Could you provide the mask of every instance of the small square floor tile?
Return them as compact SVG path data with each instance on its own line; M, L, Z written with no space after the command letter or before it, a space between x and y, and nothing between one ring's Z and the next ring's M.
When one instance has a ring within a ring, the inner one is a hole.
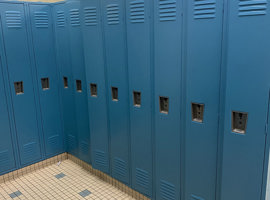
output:
M58 179L60 179L66 176L64 173L61 173L54 176Z
M90 191L86 189L86 190L83 191L78 194L81 195L83 197L85 197L91 194L91 192Z
M23 194L19 191L15 191L17 192L14 192L8 195L12 198L15 198Z

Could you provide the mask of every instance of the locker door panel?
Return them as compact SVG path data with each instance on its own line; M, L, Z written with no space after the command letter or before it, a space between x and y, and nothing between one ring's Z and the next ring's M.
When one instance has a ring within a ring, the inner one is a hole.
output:
M11 130L9 118L8 108L5 88L3 79L3 75L2 64L0 64L0 116L0 129L1 127L0 136L1 140L0 141L0 175L12 170L16 169L16 165L14 151L15 140L13 140ZM0 26L1 29L3 27L1 26Z
M151 13L152 1L145 1L129 0L126 5L127 33L128 60L129 82L130 110L130 131L131 141L132 179L132 187L138 191L150 197L152 196L152 120L152 102L151 104L152 98L151 91L152 71L151 67L152 63L151 46L151 19L150 17Z
M120 0L104 0L102 3L102 12L104 20L105 51L106 55L106 61L108 85L108 93L110 129L111 149L112 176L117 179L127 184L130 182L129 177L129 127L129 114L128 110L129 106L128 97L128 83L127 74L126 51L126 46L125 23L124 19L125 15L124 11L125 7L124 1Z
M58 73L55 55L55 52L52 15L50 6L48 5L29 4L30 10L31 23L31 27L33 39L33 46L36 70L38 83L40 104L41 110L43 130L45 139L45 147L47 156L52 156L57 154L63 151L63 139L61 119L60 108Z
M269 14L270 12L269 1L244 1L228 1L228 8L227 61L227 72L225 114L223 154L223 166L221 190L221 200L237 200L242 199L249 200L260 199L262 183L262 176L265 147L265 127L267 116L267 111L270 80L269 75L270 70L269 66L270 60L269 52L270 48L270 42L269 38L270 32L270 25Z
M66 10L68 14L69 39L70 45L70 52L72 67L75 91L75 97L76 119L76 124L78 137L79 147L79 157L83 160L89 163L91 162L90 147L90 139L89 122L88 111L87 92L85 70L84 56L82 36L81 29L82 23L81 19L82 15L80 8L80 1L71 1L66 4ZM77 82L81 81L81 88L77 88L80 84Z
M109 132L107 124L107 95L106 88L104 54L102 32L102 26L101 15L100 2L96 0L90 1L85 0L81 2L81 6L83 13L83 19L82 24L84 44L85 60L87 87L88 98L89 112L91 135L92 158L92 163L93 167L102 171L109 174ZM96 94L94 88L96 88Z
M154 88L155 96L155 145L156 191L156 199L180 199L180 127L181 83L181 46L182 24L181 10L182 8L182 1L165 0L167 1L160 0L154 2L154 49L155 65L154 74L155 84Z
M61 101L62 105L62 112L64 128L64 132L66 144L66 150L70 153L77 155L76 153L78 149L78 141L76 129L76 123L74 93L74 86L73 82L74 82L72 74L72 67L71 63L69 46L68 37L68 28L66 20L67 16L67 12L65 12L65 4L59 4L54 6L54 16L55 24L54 22L55 32L55 37L57 56L58 66L60 77L60 87L62 99Z
M6 62L9 74L9 78L15 119L18 142L21 164L24 166L40 159L41 157L40 138L37 121L37 114L35 98L33 87L34 82L32 77L34 75L31 69L31 64L30 60L25 18L24 9L23 4L1 4L0 6L2 19L3 31L3 36L5 48ZM16 94L14 84L17 82L22 82L23 86L23 93Z
M223 14L223 1L213 1L210 3L205 0L200 1L188 1L187 6L187 13L186 51L185 63L186 71L186 117L185 115L186 126L185 139L186 137L185 146L185 199L215 199L216 179L218 134L219 110L219 100L221 53Z

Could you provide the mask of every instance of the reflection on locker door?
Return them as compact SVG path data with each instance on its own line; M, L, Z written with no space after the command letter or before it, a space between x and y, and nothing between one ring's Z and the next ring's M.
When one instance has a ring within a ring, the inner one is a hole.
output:
M151 66L152 62L151 47L151 17L150 19L152 5L152 1L147 1L130 0L126 3L127 35L128 57L129 84L130 108L130 126L131 148L131 160L132 165L131 169L132 179L132 187L151 198L152 195L152 106L152 96L151 89L152 81L152 73Z
M265 151L266 133L265 126L266 122L270 81L269 77L270 71L269 65L270 61L270 42L269 38L270 32L270 19L269 21L270 7L268 1L257 1L253 0L249 1L238 1L230 0L228 6L228 14L227 57L227 70L226 95L225 114L222 175L221 194L221 200L240 200L238 199L251 200L260 199L263 173L263 163Z
M68 14L68 23L69 33L70 51L71 61L72 65L73 77L75 88L75 97L76 119L76 124L78 137L79 147L79 158L89 163L90 163L91 159L90 150L90 139L89 122L88 111L87 92L85 71L84 56L82 36L81 29L82 24L81 19L82 14L80 8L80 1L71 1L66 3L66 10Z
M65 3L60 3L53 6L54 12L54 16L55 24L54 22L55 32L56 52L57 58L58 68L60 76L60 87L62 99L61 98L62 107L63 123L64 133L66 145L66 151L74 155L78 156L78 141L76 129L75 107L74 94L74 86L73 82L74 82L72 74L72 66L70 62L70 55L68 37L68 29L66 21L67 13L65 10Z
M106 85L104 63L104 53L102 33L102 26L100 5L100 1L96 0L89 1L85 0L81 2L81 6L83 13L83 18L82 25L84 44L85 60L87 87L90 123L91 141L94 141L91 143L92 155L92 163L93 167L106 173L109 173L109 135L107 123L107 98Z
M181 87L181 46L182 24L181 9L182 11L182 1L166 0L160 0L158 1L154 1L154 43L155 71L154 75L155 83L154 89L155 95L155 146L155 150L156 186L156 199L180 199L180 143L181 127L180 123Z
M23 4L4 4L0 4L1 19L3 31L3 38L5 50L5 64L8 68L10 89L11 93L14 112L20 157L20 163L24 166L41 159L40 136L40 132L38 128L37 110L33 85L34 85L34 80L35 75L31 68L32 66L30 60L28 42L24 9Z
M17 166L16 166L14 150L16 142L14 135L12 135L11 130L11 126L9 117L10 115L8 112L8 107L6 93L4 84L2 63L0 63L0 128L1 126L0 136L1 140L0 141L0 175L4 174L12 170L15 170ZM0 24L0 30L2 30L2 26ZM3 38L1 36L1 41L2 41ZM3 43L2 42L0 42L1 45Z
M55 55L54 36L53 32L51 8L50 5L46 5L34 4L29 4L31 23L32 36L35 66L36 67L39 96L41 111L42 124L45 142L45 149L47 157L55 155L63 152L63 136L61 120L60 107L59 89L58 74L56 60Z
M216 185L216 172L218 137L219 99L220 77L222 33L223 7L223 1L217 1L198 0L194 1L187 1L187 22L185 39L186 43L185 65L186 69L186 113L185 118L186 124L185 139L185 199L215 199Z
M129 172L130 174L129 157L129 116L128 87L126 53L126 45L125 22L124 20L125 16L125 0L102 0L102 12L104 20L104 28L106 61L108 85L107 86L108 90L109 116L111 155L112 176L117 179L127 184L130 184Z

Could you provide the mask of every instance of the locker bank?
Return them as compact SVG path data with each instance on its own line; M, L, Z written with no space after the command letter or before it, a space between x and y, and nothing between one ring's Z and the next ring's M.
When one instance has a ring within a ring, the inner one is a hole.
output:
M0 0L0 200L13 199L52 200L56 199L145 200L270 200L270 137L270 42L270 0L65 0L46 0L14 1Z

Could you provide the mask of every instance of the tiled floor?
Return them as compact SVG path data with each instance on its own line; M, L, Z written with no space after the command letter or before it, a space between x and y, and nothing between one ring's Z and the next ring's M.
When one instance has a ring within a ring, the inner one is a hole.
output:
M70 160L64 160L60 165L54 164L50 166L25 175L13 180L0 184L0 199L11 199L18 200L16 199L52 200L68 199L71 200L79 199L116 200L132 200L133 198L109 184L103 181L97 177L91 174Z

